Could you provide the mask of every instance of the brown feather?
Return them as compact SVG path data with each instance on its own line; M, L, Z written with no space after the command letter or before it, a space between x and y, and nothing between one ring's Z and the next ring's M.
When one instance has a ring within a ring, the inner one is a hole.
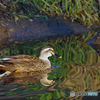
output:
M3 67L1 68L0 66L0 69L6 70L7 71L8 70L12 72L12 71L19 70L19 72L27 72L41 70L45 70L46 68L46 66L42 60L34 56L26 55L15 55L17 56L6 57L8 58L12 58L12 60L4 61L2 65L6 66L7 67Z

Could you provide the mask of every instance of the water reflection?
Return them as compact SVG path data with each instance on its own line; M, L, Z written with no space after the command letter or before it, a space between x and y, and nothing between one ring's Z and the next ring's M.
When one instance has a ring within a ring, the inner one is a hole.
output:
M5 98L17 98L36 99L40 99L44 100L46 98L50 98L50 100L57 99L61 99L59 98L66 99L70 99L71 97L69 96L70 92L70 91L81 92L85 92L83 91L90 92L100 92L100 69L98 64L97 63L99 60L100 62L100 56L98 60L98 56L95 50L88 45L88 42L90 39L88 34L84 34L86 35L78 36L74 36L70 38L68 37L62 38L64 39L52 40L43 42L35 44L35 46L32 42L27 45L20 44L20 46L13 46L15 47L5 49L2 53L3 53L3 57L12 55L23 54L23 53L26 54L38 56L39 50L40 52L41 47L48 45L52 46L57 54L58 54L64 57L62 59L54 58L49 58L51 62L51 65L56 66L54 65L60 66L59 68L55 68L51 70L51 69L46 71L46 72L39 72L21 73L17 73L3 78L0 89L1 97L0 95L1 100L6 94ZM55 80L55 82L52 86L46 87L42 86L39 81L40 81L41 77L47 76L48 72L49 74L48 79L51 80ZM16 86L10 89L9 86L13 86L16 82L17 84L17 88ZM75 99L80 98L80 100L83 98L82 96L80 97L74 97L71 99ZM8 86L6 89L2 91L2 86L4 87ZM19 84L24 84L20 86ZM34 45L29 45L29 44L33 44ZM90 33L89 33L90 35L92 34ZM94 34L93 32L94 36L96 33ZM5 84L3 82L4 80ZM32 82L32 83L29 82L33 81ZM84 40L85 42L82 41Z
M44 86L50 86L54 83L53 80L48 80L47 77L48 79L48 73L52 72L51 71L51 69L46 69L48 70L40 71L36 71L27 73L23 72L25 73L13 73L10 75L2 78L0 84L0 99L6 99L17 98L15 97L20 98L21 96L21 98L33 95L35 96L35 95L44 93L48 92L48 88L47 89L43 89L40 91L36 91L40 89L41 89L42 86L39 84L40 85L36 84L35 83L39 81L40 81L40 83ZM52 91L52 89L49 89L50 90ZM52 83L50 82L52 81Z
M67 87L73 91L78 91L79 92L84 91L82 92L87 91L89 92L96 91L99 89L100 89L100 73L99 75L100 71L100 67L99 69L98 65L93 65L89 66L81 65L83 66L75 65L71 64L71 66L72 68L67 76L67 77L62 83L64 87Z
M3 77L1 80L4 84L11 83L9 84L22 83L33 82L34 83L38 81L40 81L41 83L41 80L45 79L43 78L48 78L47 74L51 72L51 69L46 69L48 70L40 71L28 72L24 72L16 73L14 72L8 76ZM44 80L43 82L42 80L42 84L46 81ZM47 81L49 81L48 79ZM49 85L49 84L48 83L48 85ZM52 85L52 84L51 83L51 85Z
M100 57L100 32L99 32L88 42L90 46L92 46L97 52Z

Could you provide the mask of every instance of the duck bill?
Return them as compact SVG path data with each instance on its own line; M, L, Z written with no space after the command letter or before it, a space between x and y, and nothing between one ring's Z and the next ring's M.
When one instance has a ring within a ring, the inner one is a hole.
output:
M54 54L55 57L61 58L63 57L57 54Z

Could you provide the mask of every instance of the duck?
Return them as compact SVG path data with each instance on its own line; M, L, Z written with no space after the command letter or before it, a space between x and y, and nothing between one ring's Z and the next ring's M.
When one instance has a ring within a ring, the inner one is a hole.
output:
M10 56L6 58L1 58L0 61L1 59L0 70L5 73L0 74L0 79L3 77L11 75L13 73L24 73L22 72L27 73L39 71L43 71L51 68L51 64L48 58L48 57L55 56L59 58L61 58L63 57L55 53L53 48L50 46L46 46L44 47L40 50L39 57L34 56L30 55L21 54L21 55ZM48 75L47 74L43 74L40 80L40 83L44 86L48 86L52 85L55 81L46 79L48 78Z

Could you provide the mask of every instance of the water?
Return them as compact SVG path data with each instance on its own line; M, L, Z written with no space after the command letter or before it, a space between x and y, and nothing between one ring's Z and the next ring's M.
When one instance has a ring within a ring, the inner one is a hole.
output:
M76 35L76 36L60 38L55 40L55 39L39 42L36 43L32 41L28 41L17 43L13 43L8 46L4 47L1 48L1 58L14 55L22 54L26 54L36 56L38 57L40 49L45 46L49 45L49 46L53 47L53 48L55 52L56 53L62 56L62 59L57 58L55 57L51 57L49 58L51 62L52 68L50 71L44 72L49 74L48 80L55 80L55 83L52 85L48 87L45 87L40 84L39 79L42 73L37 74L37 71L33 76L25 75L27 76L23 75L26 73L19 74L18 72L14 77L12 76L10 76L4 77L5 81L3 80L0 81L0 98L1 100L5 99L10 100L26 100L30 99L41 100L45 100L64 99L70 99L70 91L81 92L85 92L83 91L90 92L100 92L100 69L97 62L98 62L98 56L96 52L92 47L88 45L88 41L93 37L88 35L91 33L87 33L89 34ZM78 99L83 97L75 97L72 99Z
M100 32L99 32L87 43L91 46L97 51L98 55L100 55Z

